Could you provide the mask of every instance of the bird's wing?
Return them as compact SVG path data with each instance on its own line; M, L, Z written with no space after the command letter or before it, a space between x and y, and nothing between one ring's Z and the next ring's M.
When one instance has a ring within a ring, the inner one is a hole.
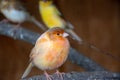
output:
M59 11L55 5L53 5L53 7L56 13L60 16L62 16L61 12Z
M44 53L50 48L51 44L49 40L48 38L47 40L46 36L45 38L46 34L42 34L38 40L36 41L36 45L35 46L32 50L30 54L30 61L36 56L39 54L43 54ZM44 35L45 35L45 36L44 37Z
M65 18L55 5L53 5L55 11L57 15L58 15L65 21L67 26L66 27L70 29L73 29L74 27L69 21L65 19Z

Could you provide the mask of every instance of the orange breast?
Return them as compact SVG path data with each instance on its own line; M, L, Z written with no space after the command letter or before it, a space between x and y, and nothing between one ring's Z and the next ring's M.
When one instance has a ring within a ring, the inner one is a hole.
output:
M40 69L45 70L58 68L60 66L66 61L68 55L69 49L69 43L67 39L63 40L60 39L56 41L50 40L52 41L47 40L49 41L45 41L43 38L42 40L40 40L40 43L38 40L39 45L34 46L38 48L36 50L38 53L37 57L36 55L35 57L33 61L33 62L35 65L36 66ZM41 42L42 41L42 44Z
M62 50L58 49L59 50L51 50L50 53L46 54L44 60L45 58L45 62L49 63L46 65L50 68L48 69L53 69L58 67L62 65L66 60L68 55L68 49L66 48L62 48Z

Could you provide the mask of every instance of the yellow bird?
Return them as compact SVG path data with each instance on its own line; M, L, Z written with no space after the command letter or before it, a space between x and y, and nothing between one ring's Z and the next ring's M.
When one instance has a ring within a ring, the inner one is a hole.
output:
M67 32L76 40L80 42L81 41L83 40L73 31L73 27L68 21L64 21L66 20L62 18L61 15L61 14L55 5L54 5L52 0L39 0L39 9L42 19L44 23L48 28L59 27L63 28L66 32Z

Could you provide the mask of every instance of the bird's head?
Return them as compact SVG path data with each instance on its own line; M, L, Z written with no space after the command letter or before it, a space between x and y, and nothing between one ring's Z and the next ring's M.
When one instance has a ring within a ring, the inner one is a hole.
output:
M0 8L4 8L3 7L8 5L9 0L0 0Z
M52 5L53 1L51 0L40 0L39 2L41 6L47 7L48 6Z
M70 34L67 33L62 29L58 27L54 27L56 28L52 28L47 31L47 32L49 35L50 39L55 40L62 40L66 39L66 37Z

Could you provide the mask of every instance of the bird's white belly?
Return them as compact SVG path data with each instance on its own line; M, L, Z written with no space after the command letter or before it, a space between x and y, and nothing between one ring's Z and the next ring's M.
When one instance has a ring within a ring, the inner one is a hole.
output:
M4 17L5 15L7 19L13 22L17 22L20 23L25 21L27 16L27 14L21 11L15 10L2 10L2 12L4 15Z

